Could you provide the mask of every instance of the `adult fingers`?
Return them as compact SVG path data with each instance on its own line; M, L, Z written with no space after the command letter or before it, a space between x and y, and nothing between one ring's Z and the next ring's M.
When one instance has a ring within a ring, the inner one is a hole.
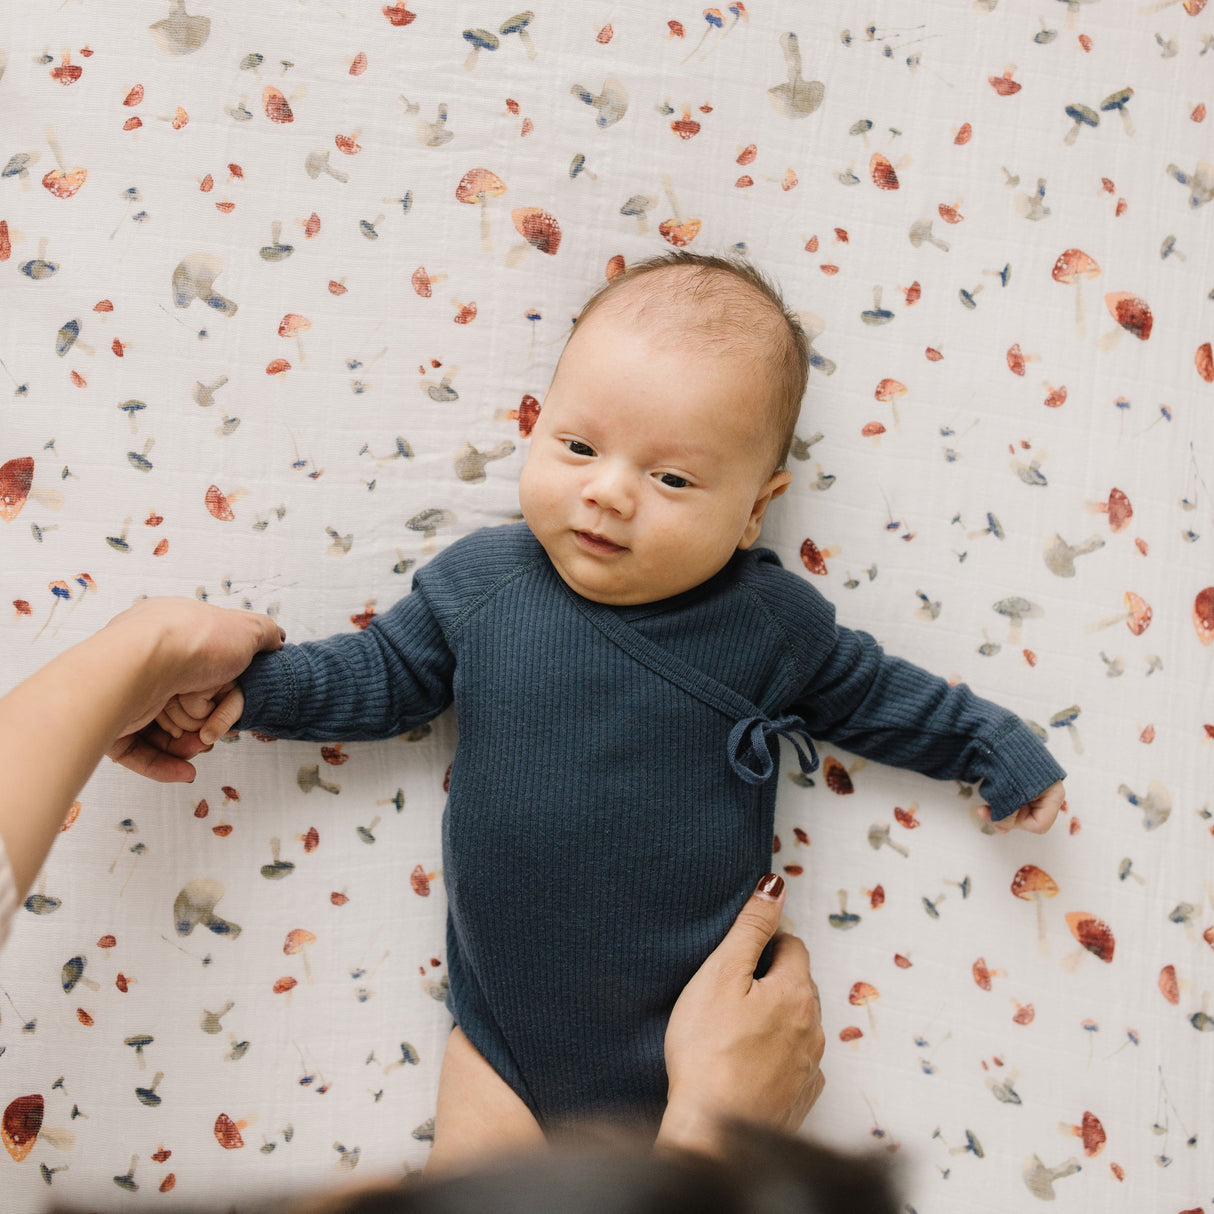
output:
M732 974L738 974L750 980L762 953L778 928L785 893L783 879L777 875L769 874L763 877L742 909L725 937L708 960Z
M224 696L200 731L201 740L205 743L210 744L227 732L239 719L243 709L244 699L239 687L233 687Z
M158 782L192 782L196 774L195 768L186 760L158 748L141 735L132 734L118 740L107 752L108 757L114 762L138 774Z

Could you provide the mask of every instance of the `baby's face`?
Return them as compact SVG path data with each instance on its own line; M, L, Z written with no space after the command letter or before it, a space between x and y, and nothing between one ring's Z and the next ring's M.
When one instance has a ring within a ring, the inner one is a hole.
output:
M614 606L658 601L697 586L723 568L737 548L754 544L766 506L791 480L787 472L772 473L768 406L753 399L764 387L733 361L679 351L669 339L655 343L635 320L604 305L569 342L535 426L519 489L523 515L564 581L582 597Z

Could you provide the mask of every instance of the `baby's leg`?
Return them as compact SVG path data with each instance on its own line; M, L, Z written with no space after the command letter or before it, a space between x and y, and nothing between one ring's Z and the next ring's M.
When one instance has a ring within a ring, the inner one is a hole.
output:
M451 1032L446 1048L439 1081L434 1140L426 1170L428 1175L466 1170L493 1156L542 1146L545 1140L537 1121L517 1093L498 1075L457 1026Z

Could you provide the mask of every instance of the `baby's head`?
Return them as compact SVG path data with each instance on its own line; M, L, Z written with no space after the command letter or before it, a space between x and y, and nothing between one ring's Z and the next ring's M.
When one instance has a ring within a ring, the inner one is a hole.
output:
M720 571L736 550L755 543L767 505L786 488L791 476L783 470L808 372L808 339L777 293L756 270L741 262L678 252L637 264L607 284L587 302L563 353L534 430L519 488L524 516L566 583L585 598L616 605L652 602L693 588Z

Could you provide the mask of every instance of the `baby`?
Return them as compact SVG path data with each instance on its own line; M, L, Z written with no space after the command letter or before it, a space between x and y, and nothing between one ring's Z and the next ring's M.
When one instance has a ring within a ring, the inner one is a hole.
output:
M460 539L418 571L411 593L360 631L257 656L234 686L169 707L165 727L202 730L206 742L232 725L316 741L383 739L411 730L455 703L460 734L443 821L451 1007L457 1026L440 1081L440 1139L443 1107L492 1106L502 1079L545 1129L574 1116L615 1110L656 1122L667 1094L662 1039L672 1004L770 865L780 736L792 743L803 773L818 766L811 737L938 778L980 783L992 823L1046 831L1062 805L1062 769L1016 715L882 651L869 635L837 626L833 607L799 574L783 570L773 552L754 548L767 507L792 481L784 466L807 377L807 339L772 287L746 264L677 252L635 265L601 289L584 307L541 408L519 487L524 522L482 530Z

